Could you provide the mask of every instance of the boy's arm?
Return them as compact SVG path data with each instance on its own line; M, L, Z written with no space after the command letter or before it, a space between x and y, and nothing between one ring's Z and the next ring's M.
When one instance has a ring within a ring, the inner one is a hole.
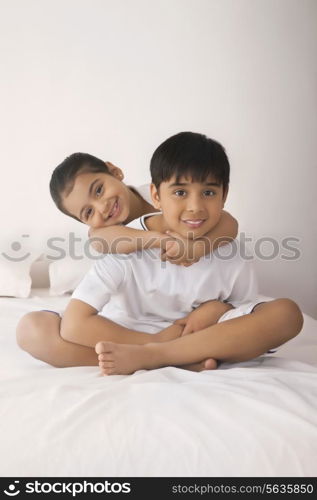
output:
M178 325L174 325L156 334L151 334L134 331L124 327L104 317L98 315L98 310L83 301L75 299L71 299L62 317L60 334L63 339L73 343L89 347L95 347L96 343L100 341L109 341L126 344L145 344L151 342L162 342L172 340L179 337L184 328Z
M150 342L161 342L173 340L181 335L183 328L178 325L173 325L155 334L134 331L97 314L102 309L120 289L125 284L125 280L129 279L129 268L127 259L119 259L111 255L106 255L102 259L98 259L76 288L62 318L61 325L61 337L71 342L85 346L94 347L97 342L101 340L113 341L119 343L127 343L144 344Z
M204 235L204 237L193 240L186 239L181 237L176 233L168 232L169 236L174 239L165 245L166 249L162 254L162 260L167 260L175 264L182 264L186 266L190 265L196 262L202 257L209 254L219 247L235 239L238 233L238 221L227 212L223 210L221 217L217 225L209 232Z
M224 313L233 308L233 307L230 303L226 303L216 300L211 300L204 303L199 306L185 317L175 321L174 323L185 327L181 336L183 336L204 329L217 323L220 318Z

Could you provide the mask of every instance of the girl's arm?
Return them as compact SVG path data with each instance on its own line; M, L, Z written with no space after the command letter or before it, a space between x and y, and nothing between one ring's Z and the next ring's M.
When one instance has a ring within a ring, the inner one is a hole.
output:
M101 253L108 254L120 253L127 254L139 250L154 248L160 247L160 242L168 239L167 236L159 232L135 229L121 225L115 225L94 229L90 228L89 233L90 243L95 250Z
M236 219L229 213L223 210L222 209L222 214L220 219L217 225L208 233L203 237L210 241L210 251L208 252L213 251L220 246L232 241L237 237L238 231L238 223ZM204 252L201 256L205 255Z
M190 265L198 261L201 257L210 253L220 246L225 244L236 238L238 231L238 222L227 212L222 210L222 215L217 225L208 233L203 238L192 241L181 237L176 233L169 233L168 235L154 231L146 231L135 229L121 225L115 225L94 229L90 228L89 233L90 241L94 249L99 252L104 254L113 253L120 253L127 254L139 250L154 248L161 248L162 252L162 260L168 260L173 263L177 264Z

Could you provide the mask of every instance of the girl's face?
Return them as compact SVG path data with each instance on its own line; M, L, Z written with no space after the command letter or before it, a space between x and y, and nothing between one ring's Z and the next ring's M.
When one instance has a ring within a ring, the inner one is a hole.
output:
M73 188L69 194L63 196L63 206L70 214L78 218L79 220L93 228L105 227L124 223L129 216L130 208L130 203L129 188L122 182L123 174L121 170L110 163L106 163L111 174L98 172L96 173L79 173L75 179Z

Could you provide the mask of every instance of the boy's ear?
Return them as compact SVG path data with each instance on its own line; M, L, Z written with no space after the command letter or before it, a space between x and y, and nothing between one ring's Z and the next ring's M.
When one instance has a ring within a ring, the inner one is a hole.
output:
M108 161L104 163L107 167L111 175L112 175L119 180L123 181L124 175L121 169L118 167L112 164L112 163Z
M151 183L150 188L151 195L153 203L153 204L155 208L160 210L161 208L160 200L159 195L159 193L156 187L153 183Z
M228 187L224 190L223 194L223 198L222 203L223 201L223 208L224 206L227 198L229 187L227 186Z

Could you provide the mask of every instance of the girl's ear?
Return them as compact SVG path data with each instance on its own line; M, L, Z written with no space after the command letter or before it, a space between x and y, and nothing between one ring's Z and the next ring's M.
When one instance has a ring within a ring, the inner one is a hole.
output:
M110 162L105 162L105 163L111 175L112 175L119 180L122 181L124 177L124 175L121 169Z
M153 183L151 183L150 188L151 195L153 203L153 206L160 211L161 207L159 195L158 189L156 187Z

